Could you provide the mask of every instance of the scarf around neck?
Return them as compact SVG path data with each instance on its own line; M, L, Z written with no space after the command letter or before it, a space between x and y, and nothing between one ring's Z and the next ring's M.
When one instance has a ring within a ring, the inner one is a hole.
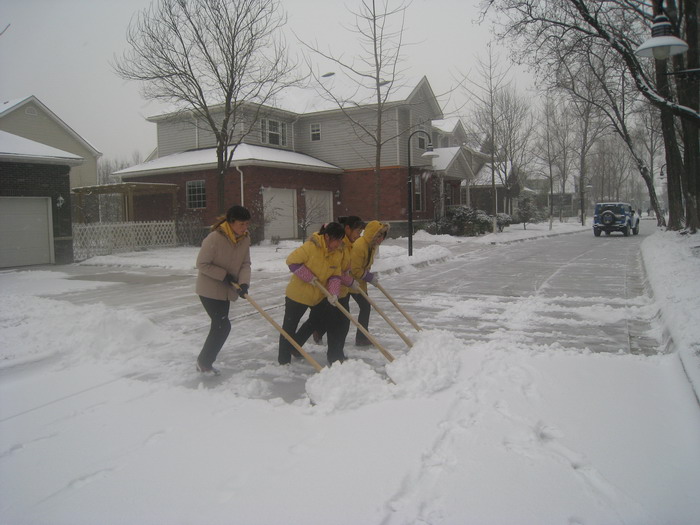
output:
M239 239L244 237L248 234L247 232L238 238L233 231L229 222L225 220L220 226L221 231L225 234L227 238L231 240L234 244L238 244Z

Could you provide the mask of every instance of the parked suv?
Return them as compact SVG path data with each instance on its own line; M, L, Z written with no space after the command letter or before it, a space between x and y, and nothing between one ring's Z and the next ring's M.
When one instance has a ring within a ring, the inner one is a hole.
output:
M624 236L629 236L631 231L636 236L639 232L639 223L640 217L634 210L630 204L621 202L608 202L604 203L597 203L595 207L593 229L594 234L597 238L603 231L607 235L614 231L622 232Z

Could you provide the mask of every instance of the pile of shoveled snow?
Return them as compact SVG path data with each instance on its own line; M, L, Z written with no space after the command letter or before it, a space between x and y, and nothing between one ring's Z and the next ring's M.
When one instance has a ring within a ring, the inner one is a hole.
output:
M306 392L319 411L326 412L354 409L380 401L392 399L428 395L453 385L458 375L460 361L459 354L466 346L451 333L439 330L421 331L410 351L386 365L387 378L383 377L363 361L351 360L325 368L319 373L312 376L306 383Z
M173 335L155 324L140 313L131 309L120 309L110 308L103 304L77 305L54 299L17 295L7 295L4 301L0 301L0 316L4 340L0 353L0 360L5 364L14 365L38 360L55 355L78 361L93 359L125 364L130 360L155 353L160 348L171 349L176 341Z

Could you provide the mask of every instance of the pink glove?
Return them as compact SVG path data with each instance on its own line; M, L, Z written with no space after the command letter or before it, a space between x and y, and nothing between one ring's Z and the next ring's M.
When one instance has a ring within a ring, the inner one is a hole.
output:
M289 266L290 271L294 273L298 278L305 282L309 283L313 282L316 277L310 269L306 265L300 264L293 264Z
M334 296L338 296L340 292L341 286L341 278L337 276L333 276L328 279L327 288L329 293Z

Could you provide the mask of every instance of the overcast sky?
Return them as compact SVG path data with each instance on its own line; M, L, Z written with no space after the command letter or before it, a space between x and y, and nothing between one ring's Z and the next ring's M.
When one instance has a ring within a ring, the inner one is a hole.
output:
M0 5L0 30L11 24L0 40L0 97L3 101L34 95L107 158L130 158L135 150L145 157L155 148L155 126L144 119L161 112L161 107L142 99L137 84L121 80L112 70L109 62L126 48L125 33L132 15L149 5L150 0L1 0ZM478 24L478 0L414 0L407 14L406 39L414 44L406 48L408 74L417 78L426 75L436 94L446 91L454 82L455 72L473 70L477 55L485 56L490 34L488 23ZM346 6L355 10L360 0L281 0L288 15L288 27L303 39L329 46L335 51L351 54L356 47L355 35L342 28L353 23ZM286 40L294 45L294 36Z

